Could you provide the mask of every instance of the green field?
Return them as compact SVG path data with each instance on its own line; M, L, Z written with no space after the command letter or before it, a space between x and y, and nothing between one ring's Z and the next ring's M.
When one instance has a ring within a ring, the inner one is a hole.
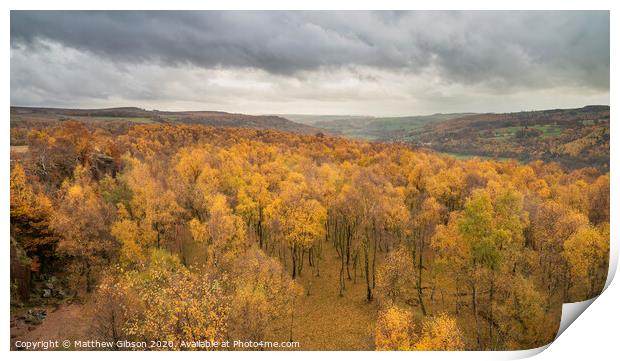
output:
M513 158L503 157L494 157L479 155L466 154L462 153L446 152L436 152L439 154L452 157L461 160L465 160L477 158L484 160L495 160L502 161L513 160Z
M493 130L494 135L489 138L501 140L506 140L510 138L513 138L518 131L525 128L522 126L513 126L507 127L497 128ZM543 133L539 136L542 138L554 137L559 136L562 132L562 127L556 125L550 124L543 125L537 125L529 126L530 129L537 129ZM484 131L480 133L484 135Z

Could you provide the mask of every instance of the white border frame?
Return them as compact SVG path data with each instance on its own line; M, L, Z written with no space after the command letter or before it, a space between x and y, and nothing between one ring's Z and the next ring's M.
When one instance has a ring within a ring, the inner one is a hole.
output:
M617 22L619 18L616 14L614 5L619 2L596 0L586 2L570 0L555 3L551 1L531 0L495 2L491 1L471 0L465 3L453 0L439 0L415 3L399 0L385 0L378 2L359 0L354 5L345 1L323 0L294 4L281 0L244 1L238 0L199 3L189 0L134 2L115 0L82 2L74 0L59 0L53 1L33 0L10 4L3 2L4 11L0 13L0 22L3 26L4 35L3 39L5 55L2 59L3 69L2 108L5 115L3 126L3 149L5 157L10 157L9 111L10 107L10 10L95 9L117 9L122 10L145 9L159 10L163 9L266 10L289 9L293 10L390 9L409 9L428 10L461 9L476 10L488 9L499 10L610 10L610 30L612 39L617 39ZM601 294L593 310L587 310L585 319L577 321L579 327L570 328L564 335L549 345L534 350L518 351L427 352L383 352L379 355L375 352L321 352L320 357L352 357L366 359L381 357L410 360L414 358L434 359L485 360L526 358L537 354L549 347L549 351L542 353L541 357L565 358L578 356L589 357L596 355L607 358L617 352L615 345L619 319L619 290L617 285ZM4 265L2 271L3 284L2 293L2 316L0 323L5 326L0 334L0 342L3 352L8 352L10 346L9 315L9 287L5 286L10 284L8 243L10 194L9 190L10 162L5 158L1 172L0 206L4 215L1 220L2 240L5 245ZM221 352L206 354L195 352L176 353L172 355L165 352L148 353L149 358L167 360L171 357L198 359L210 358L221 359L248 357L268 360L313 359L317 356L309 352L295 351L245 352ZM611 188L611 255L609 275L606 286L610 285L618 265L618 217L612 218L618 213L619 193L612 173ZM10 358L80 359L86 356L81 352L39 352L10 352ZM618 159L617 148L613 146L618 138L617 127L611 125L611 150L610 169L618 169ZM563 309L575 318L594 300L570 305ZM613 96L613 87L617 82L617 74L612 67L610 71L611 80L610 91L610 105L613 111L619 104ZM611 64L618 60L618 41L610 43ZM110 353L93 351L87 357L102 360L110 357ZM143 353L128 351L115 354L123 358L143 357Z

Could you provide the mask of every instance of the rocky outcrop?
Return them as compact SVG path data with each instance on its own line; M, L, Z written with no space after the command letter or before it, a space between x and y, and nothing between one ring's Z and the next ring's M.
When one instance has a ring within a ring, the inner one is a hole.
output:
M29 299L31 288L30 290L31 278L30 260L26 255L24 251L19 247L13 238L11 238L10 257L11 296L11 303L20 302L27 302Z

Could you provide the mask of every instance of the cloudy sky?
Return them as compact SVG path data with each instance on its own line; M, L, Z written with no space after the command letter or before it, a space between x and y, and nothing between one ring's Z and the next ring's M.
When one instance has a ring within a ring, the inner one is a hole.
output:
M164 110L217 110L257 114L273 113L403 115L472 111L477 112L496 112L582 106L588 104L609 104L609 12L542 12L357 12L126 12L11 11L11 105L91 108L98 107L131 106Z

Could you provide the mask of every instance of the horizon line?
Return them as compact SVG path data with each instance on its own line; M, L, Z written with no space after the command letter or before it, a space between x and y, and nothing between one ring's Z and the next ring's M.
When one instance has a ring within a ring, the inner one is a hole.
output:
M578 107L561 108L557 107L549 108L541 108L525 110L497 112L473 111L462 111L442 113L442 112L415 114L391 115L382 115L334 113L327 113L323 114L317 113L258 113L248 112L248 113L229 111L217 110L176 110L150 109L137 106L118 106L94 108L88 107L82 108L78 107L74 108L50 106L37 106L15 105L11 104L10 108L48 109L53 110L69 110L88 111L122 109L136 109L151 112L173 113L196 112L205 112L249 115L254 116L279 116L283 117L287 115L300 116L327 116L350 117L388 118L420 117L425 116L459 114L506 114L513 113L558 110L581 109L588 107L605 106L610 107L610 104L588 104Z

